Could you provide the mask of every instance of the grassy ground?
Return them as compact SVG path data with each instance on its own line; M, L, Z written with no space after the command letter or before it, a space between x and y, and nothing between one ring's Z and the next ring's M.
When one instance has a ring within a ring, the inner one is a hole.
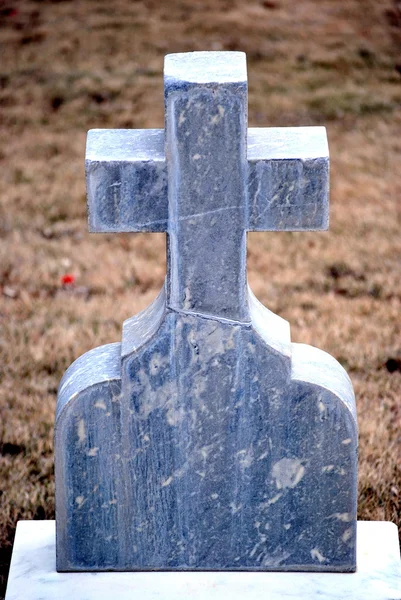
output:
M0 354L0 566L4 584L16 520L54 518L52 431L57 386L64 370L78 355L95 346L120 339L122 321L147 305L161 288L165 270L165 239L160 235L91 235L87 234L83 161L86 130L93 127L163 127L162 64L165 53L198 49L239 49L247 52L250 90L249 122L252 126L327 125L331 154L331 225L329 233L266 233L249 235L249 280L260 301L291 322L293 340L311 343L335 355L349 371L356 390L360 429L359 517L363 519L389 519L400 525L401 489L401 322L401 202L400 152L401 148L401 11L393 0L303 0L233 1L217 0L155 0L8 1L0 1ZM62 284L63 275L74 274L75 284Z

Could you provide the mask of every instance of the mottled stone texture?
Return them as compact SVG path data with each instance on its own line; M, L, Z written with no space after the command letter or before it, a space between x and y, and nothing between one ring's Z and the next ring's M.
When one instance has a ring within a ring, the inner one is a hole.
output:
M245 55L239 52L172 54L165 61L166 131L92 131L88 137L87 172L90 228L95 231L167 231L167 282L153 305L124 323L122 343L100 347L79 358L67 371L60 385L55 433L56 473L57 567L60 571L166 569L351 571L355 569L357 436L354 394L347 373L330 355L309 346L291 343L288 324L261 305L246 285L246 230L297 230L327 228L328 155L324 128L247 129L247 93Z

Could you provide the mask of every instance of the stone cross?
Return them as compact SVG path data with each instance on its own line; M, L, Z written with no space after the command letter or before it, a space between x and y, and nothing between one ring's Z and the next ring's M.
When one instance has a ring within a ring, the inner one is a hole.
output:
M246 285L246 231L311 230L328 228L328 151L324 127L247 129L247 81L245 55L239 52L196 52L165 57L165 130L97 130L89 131L86 162L90 230L101 232L142 231L167 233L167 273L165 286L151 306L123 324L122 342L93 349L72 363L60 384L55 428L57 565L59 571L114 570L294 570L351 571L355 569L357 438L355 403L351 382L342 367L328 354L306 345L291 344L288 323L261 306Z

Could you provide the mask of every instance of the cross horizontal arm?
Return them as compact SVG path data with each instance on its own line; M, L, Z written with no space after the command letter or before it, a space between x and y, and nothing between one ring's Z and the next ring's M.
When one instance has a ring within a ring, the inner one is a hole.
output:
M249 220L248 231L286 231L328 229L328 198L329 164L327 138L324 127L299 127L295 128L249 128L247 153L248 159L248 186ZM166 232L168 221L167 167L164 149L164 130L149 129L145 130L91 130L88 134L86 158L86 170L88 197L89 229L94 232Z
M89 231L94 232L167 232L168 207L167 192L167 170L164 149L164 131L156 129L132 130L105 130L95 129L88 132L86 152L86 178L87 186Z
M328 228L329 155L325 127L297 127L295 128L249 128L247 153L249 169L248 174L249 231L279 231L324 230Z

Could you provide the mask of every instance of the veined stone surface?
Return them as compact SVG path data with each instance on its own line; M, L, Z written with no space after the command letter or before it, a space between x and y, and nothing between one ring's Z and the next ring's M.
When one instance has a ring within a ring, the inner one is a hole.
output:
M56 477L57 565L58 571L115 570L268 570L347 571L355 570L357 435L355 404L351 382L342 367L326 353L305 345L291 344L288 323L262 306L246 286L246 233L250 230L318 229L327 227L328 153L324 128L247 130L247 89L245 55L237 52L199 52L166 56L165 69L166 131L95 131L88 133L87 178L90 228L95 231L165 231L168 237L166 286L150 307L124 323L122 343L100 347L79 358L67 371L60 385L55 433Z

